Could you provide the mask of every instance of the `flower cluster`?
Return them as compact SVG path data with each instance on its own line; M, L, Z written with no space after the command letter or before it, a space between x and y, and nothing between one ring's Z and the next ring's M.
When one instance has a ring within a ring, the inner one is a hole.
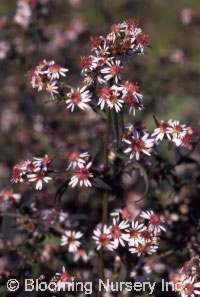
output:
M53 98L54 94L58 94L59 92L58 80L60 79L60 76L64 77L67 75L64 73L68 72L68 69L62 67L55 63L55 61L49 61L43 60L43 61L39 63L39 65L32 69L28 71L27 75L33 88L37 88L39 92L40 91L44 90L49 92Z
M67 168L68 171L71 167L74 171L74 175L72 176L70 181L69 184L71 187L75 187L78 183L81 186L91 187L92 186L90 180L93 176L92 172L90 172L90 167L92 166L92 162L87 163L88 160L90 156L88 152L80 153L76 151L72 151L69 155L68 157L69 165Z
M198 256L194 256L190 261L186 262L179 272L176 272L172 274L173 290L177 292L182 296L180 297L195 297L195 296L200 294L200 283L199 279L200 265L200 261Z
M141 213L138 220L122 219L122 213L124 213L124 210L118 210L111 214L114 217L111 226L104 225L102 229L98 228L94 230L94 234L93 238L97 246L97 250L103 247L105 247L109 250L113 251L119 247L119 245L124 246L122 247L128 246L130 252L135 253L139 256L155 253L158 248L161 232L166 230L163 225L161 217L157 215L151 210Z
M155 129L153 134L150 136L155 137L156 140L162 140L165 138L166 138L176 144L176 146L184 146L190 143L192 139L192 134L194 133L193 128L189 127L185 127L187 126L184 124L180 124L179 121L170 119L168 122L161 121L159 124L159 127Z
M52 177L48 176L49 171L48 168L50 164L52 161L48 156L48 155L43 156L45 157L39 158L34 157L33 160L29 160L25 161L22 165L16 164L13 168L12 173L12 177L11 181L15 183L27 181L30 182L35 182L36 184L36 190L42 190L43 184L43 182L48 183L51 179L52 181Z

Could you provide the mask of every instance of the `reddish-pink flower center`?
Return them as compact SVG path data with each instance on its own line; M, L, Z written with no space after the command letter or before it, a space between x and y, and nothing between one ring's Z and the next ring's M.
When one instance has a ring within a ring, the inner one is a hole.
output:
M132 217L132 214L125 208L123 208L121 214L121 215L123 219L124 221L124 219L128 219Z
M47 155L42 159L42 164L45 165L46 165L50 164L52 160L51 161L51 157L50 159Z
M125 95L124 99L125 103L129 105L134 106L137 101L136 100L135 96L130 92L129 92Z
M77 103L81 102L81 95L79 91L76 91L72 93L71 96L71 101L75 104L79 104Z
M84 168L79 168L76 173L76 174L78 178L83 180L88 178L89 177L89 173L88 169Z
M126 49L130 49L132 45L132 44L130 39L127 39L123 41L123 47Z
M152 215L150 218L150 224L154 226L155 226L155 227L160 225L160 217L156 215Z
M136 238L138 235L138 230L136 229L131 229L130 232L130 237L132 238Z
M68 236L68 238L67 239L69 244L71 244L75 242L75 237L73 236Z
M59 72L60 68L61 67L57 64L54 64L50 66L49 69L50 72L55 73Z
M178 133L178 135L181 131L181 126L179 125L175 125L173 129L174 133Z
M112 226L110 230L110 231L112 238L119 238L121 235L121 231L119 227L117 226Z
M112 24L114 25L111 25L111 31L115 33L119 32L120 30L120 26L116 24Z
M161 122L159 126L160 126L160 128L161 132L166 133L167 131L168 126L169 127L167 123L163 122Z
M70 280L70 276L67 272L63 272L60 277L60 280L63 282L68 282Z
M144 254L148 252L149 250L149 245L143 245L139 244L139 246L137 248L138 252L142 254Z
M151 237L151 233L149 231L145 230L140 232L141 237L145 239L146 240L150 239Z
M80 154L77 152L72 152L71 154L70 152L68 159L71 161L77 161L79 157Z
M15 180L19 180L21 177L21 173L22 173L19 165L17 163L13 168L12 172L12 176Z
M185 146L186 145L189 144L192 140L192 139L191 135L187 134L183 137L182 142Z
M109 243L109 240L107 235L103 233L99 236L99 242L103 245L105 245Z
M149 40L148 36L142 33L141 33L137 35L136 39L138 44L145 46L147 45Z
M133 92L131 93L135 92L139 92L140 91L140 87L136 84L132 82L126 81L128 82L125 82L124 86L128 92Z
M35 167L36 166L32 163L28 163L26 167L27 170L32 172L33 170L34 172Z
M91 40L91 47L94 48L98 48L100 46L101 42L101 38L98 36L96 37L92 37Z
M133 151L140 152L144 149L145 145L144 141L141 139L135 139L137 140L133 140L132 147Z
M118 101L118 99L116 95L112 94L109 98L109 99L112 104L116 104Z
M108 99L110 97L111 93L111 91L109 87L104 87L106 88L102 88L99 93L99 96L103 98L104 99Z
M189 283L187 284L185 284L185 290L186 294L192 295L191 294L193 293L194 289L194 285L193 285Z
M113 65L112 67L111 65L110 72L113 77L114 76L120 73L121 67L118 65Z
M138 22L134 19L130 19L125 22L129 25L127 26L135 28L138 26Z
M84 69L91 67L92 63L92 58L90 57L82 57L81 60L81 68Z
M36 177L38 180L42 180L44 176L44 173L40 171L36 173Z

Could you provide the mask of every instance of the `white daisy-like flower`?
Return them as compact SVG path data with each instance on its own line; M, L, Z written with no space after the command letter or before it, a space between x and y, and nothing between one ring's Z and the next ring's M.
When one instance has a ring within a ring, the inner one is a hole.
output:
M95 51L97 56L100 57L109 55L110 53L109 48L110 50L109 46L106 45L106 43L104 43L103 46L99 46Z
M111 25L111 34L110 32L109 37L111 37L114 43L114 41L115 41L117 37L121 37L121 33L123 32L123 28L122 28L121 24L115 24Z
M66 95L70 98L66 100L67 108L67 109L71 109L71 112L73 112L76 105L77 106L83 110L87 109L89 107L87 103L91 101L91 98L92 94L87 90L87 86L85 86L80 89L81 88L77 88L76 90L71 89L71 92Z
M121 65L121 61L119 60L107 60L106 63L108 67L104 67L100 72L104 75L105 80L107 81L113 78L116 84L121 80L121 72L123 67Z
M97 246L97 250L98 250L103 247L106 247L108 250L113 251L114 248L113 245L110 240L111 240L110 229L106 226L108 225L104 225L103 230L102 230L98 228L93 232L94 234L94 236L92 238L94 239Z
M36 190L42 190L43 184L43 182L48 183L51 179L52 181L52 177L47 176L43 171L37 171L37 172L30 174L27 175L28 181L31 182L36 182Z
M144 136L141 137L137 131L134 131L132 138L132 141L125 139L122 140L128 144L129 144L129 147L123 152L126 153L130 153L130 159L131 159L135 156L137 161L138 159L139 161L140 153L143 153L149 156L150 156L149 149L153 147L154 145L154 139L149 138L148 139L149 135L148 133L144 133Z
M90 181L90 180L93 176L93 175L89 170L92 164L92 161L85 166L76 169L75 175L73 175L69 183L70 186L73 187L74 187L79 183L80 186L91 187L92 185Z
M143 241L140 234L141 231L144 230L144 226L143 224L139 224L139 223L137 220L136 222L132 221L131 226L132 227L128 230L127 230L129 238L129 246L135 246L137 247L138 245L143 243Z
M67 75L64 73L69 71L69 70L65 68L61 67L53 61L51 62L50 63L48 70L44 73L48 73L47 74L52 80L54 79L56 79L54 80L59 79L60 75L61 76L65 77Z
M62 289L62 284L65 283L67 284L73 280L73 278L69 275L64 266L62 268L62 272L60 273L56 273L55 277L51 280L54 281L54 280L57 281L57 287L59 288L60 285Z
M157 251L158 247L159 246L148 244L150 243L146 243L142 244L139 244L137 247L129 248L129 251L132 253L137 253L138 256L142 256L148 254L150 255Z
M103 110L105 106L105 105L108 101L108 100L110 97L112 92L110 87L106 86L106 87L101 88L99 92L99 100L97 104L97 106L100 105L101 110Z
M80 247L81 243L79 240L83 235L84 234L79 231L78 232L72 231L68 230L70 231L65 231L65 235L62 235L61 240L61 246L68 245L68 251L74 253L78 251L76 250Z
M43 83L42 77L36 74L34 75L33 75L31 80L30 82L32 86L32 88L38 88L38 92L42 90L44 89L42 88L46 85Z
M196 282L195 284L195 277L189 277L189 278L184 280L183 283L184 288L181 292L181 297L195 297L195 296L200 294L200 282Z
M19 164L17 164L13 166L12 173L12 177L11 182L14 183L23 182L24 180L23 176L23 172Z
M141 217L145 219L149 220L149 229L153 231L156 237L157 233L158 233L162 231L166 231L166 229L161 225L162 221L161 222L161 217L157 215L151 210L145 212L144 211L140 214L140 218Z
M93 70L97 66L95 62L96 58L96 57L91 55L89 56L85 56L81 57L81 67L82 69L81 74L84 75Z
M175 120L174 122L171 118L168 122L168 123L173 130L172 132L173 138L177 138L182 137L187 133L187 130L186 125L181 125L180 122Z
M151 135L152 137L156 136L155 139L158 140L163 140L164 136L166 135L169 140L171 140L171 137L173 132L173 128L167 123L163 121L161 121L158 128L154 129L154 133Z
M51 96L54 97L54 94L58 94L59 93L58 90L57 81L50 81L52 82L47 82L45 85L45 90L49 92L50 92Z
M119 223L114 217L113 222L114 223L110 226L109 226L111 238L114 248L115 249L117 249L120 243L124 248L125 244L124 241L128 241L129 239L129 235L125 233L122 232L127 230L125 229L128 228L130 226L128 222L126 221L122 221Z
M82 168L86 162L86 161L83 159L88 157L90 156L88 152L82 153L76 152L74 151L69 154L68 159L70 162L68 167L67 168L68 171L71 167L74 169L77 167L78 167Z
M34 157L33 160L34 160L33 163L36 167L40 167L41 169L41 166L43 171L47 171L49 165L52 161L52 159L46 154L45 153L44 157Z
M24 162L25 163L21 165L21 169L22 169L24 173L29 172L35 172L40 170L40 168L36 166L37 165L32 162L33 161L28 160Z
M111 94L109 98L106 102L108 106L111 110L113 108L117 111L115 112L119 112L122 109L124 102L123 98L122 100L120 96L120 95L116 86L112 86L111 89Z

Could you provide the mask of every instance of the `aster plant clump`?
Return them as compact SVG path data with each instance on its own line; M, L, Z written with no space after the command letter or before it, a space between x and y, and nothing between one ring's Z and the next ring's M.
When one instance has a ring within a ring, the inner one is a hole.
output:
M110 254L114 263L120 258L122 269L126 271L124 279L137 279L137 273L133 270L139 267L143 269L148 262L148 258L155 254L159 254L160 242L166 238L166 232L173 220L170 215L163 210L154 209L153 202L150 209L145 210L138 204L136 213L119 199L121 204L119 209L111 209L110 202L119 197L116 189L121 185L120 191L125 191L127 181L133 173L137 175L137 179L145 182L145 189L138 199L133 200L136 204L145 198L149 188L148 169L154 157L157 162L159 160L158 151L160 141L165 141L174 146L176 151L190 149L193 143L194 129L181 123L177 120L158 120L154 115L155 129L150 132L142 122L137 122L133 119L136 113L142 113L144 108L142 90L132 77L128 78L124 75L126 64L146 53L149 42L149 38L143 32L136 20L130 19L118 24L111 25L110 33L106 36L91 37L91 52L89 56L83 56L80 61L82 81L80 86L72 86L65 82L70 74L69 69L59 65L54 61L43 60L36 66L28 71L27 76L32 87L40 92L46 92L54 103L58 102L64 105L67 113L88 112L94 112L106 122L103 140L103 148L99 142L94 152L89 145L87 151L82 151L78 148L71 150L66 159L66 164L64 172L54 166L53 156L45 155L20 162L13 167L11 183L26 184L29 189L40 191L57 182L58 177L63 179L63 183L55 192L55 209L38 212L37 201L33 201L31 205L27 207L29 215L24 217L24 213L16 210L19 223L24 223L35 238L40 238L40 228L58 234L60 238L60 246L73 256L74 263L81 260L93 266L94 258L98 259L98 269L93 267L94 274L102 280L106 280L106 269L114 269L105 261ZM88 229L79 222L70 221L70 213L63 212L60 207L62 197L66 191L75 191L80 187L101 193L101 213L102 219L97 218L96 225ZM181 296L194 296L199 284L196 280L192 272L184 276L183 282L188 291ZM72 279L68 272L67 263L63 263L62 273L57 273L53 279L59 282L69 283ZM157 168L161 177L161 172L166 172L164 177L168 182L176 183L173 168L162 166ZM21 200L21 196L12 192L2 192L1 196L4 201L8 195L14 200ZM131 123L124 123L124 116L129 114L132 118ZM48 259L50 251L43 249L42 256ZM98 296L103 296L104 292L97 292ZM9 216L16 216L12 212ZM15 21L19 22L17 16Z

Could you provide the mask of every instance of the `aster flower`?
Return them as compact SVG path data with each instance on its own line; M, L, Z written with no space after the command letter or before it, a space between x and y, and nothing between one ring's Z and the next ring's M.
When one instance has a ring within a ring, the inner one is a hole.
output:
M200 282L196 282L195 284L195 277L188 277L190 278L186 279L183 281L184 289L185 290L181 291L181 297L195 297L195 296L200 294Z
M145 243L147 244L139 244L137 247L129 248L129 251L132 253L137 253L138 256L142 256L147 254L150 255L154 253L158 248L158 246L149 244L150 243Z
M75 106L77 106L81 109L84 110L88 108L88 104L86 104L92 100L90 99L92 95L91 94L88 89L87 91L87 86L85 86L80 89L81 88L77 88L77 90L75 90L71 89L71 92L66 95L70 98L67 101L66 99L67 109L71 109L71 113L72 111L73 113Z
M110 37L112 37L113 42L115 41L117 37L121 37L121 30L122 32L121 24L112 24L110 29L111 29Z
M119 60L114 60L116 59L108 61L106 61L106 63L108 67L104 67L100 72L104 75L105 80L107 81L113 78L116 84L121 80L121 69L122 71L121 61Z
M83 185L87 187L91 187L92 186L90 181L89 179L93 177L93 175L89 170L92 164L92 162L91 162L87 164L87 165L77 169L76 168L75 175L73 175L69 183L70 186L74 187L79 183L80 186L84 186Z
M178 122L180 121L173 121L171 118L168 122L168 123L173 130L172 134L174 139L176 138L183 137L186 133L187 130L186 125L182 125Z
M148 133L144 133L144 136L140 136L138 132L136 130L133 134L132 139L132 141L125 139L123 141L130 145L124 152L125 153L130 153L130 159L131 159L135 156L137 161L138 159L139 161L140 154L141 152L146 154L150 156L149 149L153 147L154 143L154 139L149 138L148 139L149 135Z
M45 85L41 76L37 74L34 74L32 77L30 82L32 86L32 88L38 88L38 92L42 90L43 90L43 89Z
M81 57L81 64L82 72L81 70L82 75L84 75L88 72L92 71L95 65L96 68L96 64L94 64L94 61L95 57L91 55L89 56L87 56Z
M77 250L80 246L81 244L79 240L83 235L80 231L77 232L73 231L68 230L70 231L65 231L65 235L62 235L61 240L61 246L68 245L68 251L73 253L77 252Z
M162 231L166 231L166 230L161 224L162 222L160 216L154 214L154 213L151 209L150 211L146 211L145 213L144 211L140 214L140 218L141 217L145 219L149 220L149 229L153 231L156 236L157 234L157 233Z
M124 102L121 98L119 93L118 90L117 86L112 86L111 89L111 94L107 101L106 101L108 106L110 109L114 108L116 112L119 112L122 108L122 106Z
M86 161L83 159L88 157L90 156L88 152L82 153L76 152L74 151L69 154L68 159L70 162L68 167L67 168L68 171L71 167L74 169L77 167L78 167L82 168L86 162Z
M24 173L38 171L41 169L37 168L37 167L32 161L28 160L22 165L21 166L21 171L22 169Z
M94 236L92 238L94 239L97 246L97 250L98 250L103 247L106 247L108 250L113 251L114 248L113 245L110 240L111 240L110 229L106 226L108 225L104 225L103 230L102 230L98 228L95 230L94 231Z
M129 246L135 246L137 247L138 245L143 243L143 241L140 235L140 233L143 229L144 231L144 226L143 224L139 224L139 223L137 220L136 222L132 221L131 226L132 227L128 230L127 230L129 238Z
M58 90L57 81L50 81L52 82L47 82L45 85L45 90L49 92L50 92L51 96L54 97L54 94L58 94L59 93Z
M119 223L117 222L115 218L113 220L113 224L110 226L109 227L111 237L114 249L118 248L119 244L123 245L121 246L125 246L125 245L124 241L128 241L129 240L128 236L129 235L122 232L127 230L124 230L129 227L129 223L126 221L122 221Z
M35 157L34 156L33 161L34 159L33 164L38 167L42 167L43 172L44 171L47 171L49 165L52 161L52 159L46 154L45 153L44 157L40 158L42 157L37 158L39 157Z
M161 121L158 128L154 129L154 133L151 135L152 137L156 136L155 140L163 140L164 136L166 135L169 140L171 140L171 136L173 131L173 128L167 123L163 121Z
M12 177L11 182L15 183L22 182L24 181L23 174L23 172L19 164L18 164L14 165L14 166L12 170Z
M148 44L149 40L148 36L142 33L138 33L136 37L136 40L137 44L136 49L140 49L142 54L143 53L144 53L145 46L146 47Z
M36 190L42 190L43 184L43 182L48 183L51 179L52 181L52 177L47 176L44 171L38 171L31 174L28 174L27 177L29 182L36 182Z
M54 79L59 79L60 75L61 76L65 77L67 75L64 73L69 71L69 70L65 68L61 67L53 61L51 61L47 71L44 72L53 80Z
M99 100L97 104L97 106L100 105L101 110L103 110L105 106L106 103L110 97L112 92L111 93L111 88L107 86L102 88L101 87L99 94Z
M64 288L68 286L68 284L70 284L74 279L74 277L71 277L67 271L66 270L64 266L62 268L62 272L60 273L56 273L56 275L50 280L52 281L56 281L57 283L57 288L59 292L60 288L63 289L63 285L64 287Z

